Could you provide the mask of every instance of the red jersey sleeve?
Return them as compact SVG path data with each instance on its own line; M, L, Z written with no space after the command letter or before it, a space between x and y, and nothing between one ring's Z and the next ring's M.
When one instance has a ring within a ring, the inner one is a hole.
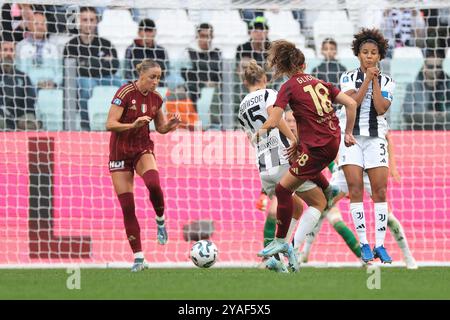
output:
M331 102L334 102L338 94L341 92L337 87L330 83L326 83L327 86L329 90L329 95Z
M129 86L131 85L125 85L118 89L118 90L114 96L111 102L111 103L120 107L126 107L129 94L128 96L128 93L133 89Z
M157 102L158 110L162 107L163 102L163 98L159 92L155 91L154 92L158 98L158 104Z
M281 87L278 93L277 98L274 104L274 106L280 107L284 110L289 103L290 100L292 95L292 89L291 91L290 81L286 81Z

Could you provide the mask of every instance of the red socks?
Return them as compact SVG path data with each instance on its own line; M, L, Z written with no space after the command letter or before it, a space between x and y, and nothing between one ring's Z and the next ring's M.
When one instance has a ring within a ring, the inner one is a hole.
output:
M124 219L124 223L128 240L131 248L134 253L142 251L140 235L140 229L138 221L135 214L134 193L124 193L119 195L118 194L118 198L123 212Z
M148 189L150 193L150 200L158 217L162 217L164 213L164 199L162 190L160 186L159 174L157 170L148 170L143 174L143 178L144 182Z
M292 192L279 184L276 185L275 192L278 200L277 215L277 225L276 238L285 238L288 232L292 217L293 211L293 207Z

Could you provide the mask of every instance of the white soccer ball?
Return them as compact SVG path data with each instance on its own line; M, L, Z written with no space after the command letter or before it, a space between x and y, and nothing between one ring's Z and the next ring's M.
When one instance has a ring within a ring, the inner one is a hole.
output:
M216 261L218 253L218 249L214 243L208 240L200 240L193 245L190 252L190 257L194 264L201 268L208 268L212 266Z

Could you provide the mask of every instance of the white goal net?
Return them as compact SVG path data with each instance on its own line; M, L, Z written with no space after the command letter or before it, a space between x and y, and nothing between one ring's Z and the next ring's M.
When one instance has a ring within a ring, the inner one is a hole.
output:
M353 35L363 27L380 29L389 41L388 55L381 63L381 71L392 76L396 84L393 103L387 116L394 141L400 181L390 181L388 191L389 203L403 226L413 255L420 264L445 264L450 262L450 176L447 167L450 161L450 3L446 1L359 1L355 0L241 1L224 0L212 1L105 1L28 1L18 3L1 1L0 138L1 169L0 177L0 265L8 267L77 263L96 265L128 263L133 259L124 228L122 213L108 171L109 133L103 129L112 98L120 85L136 78L135 67L143 58L152 58L162 66L163 75L158 91L164 98L164 111L169 114L181 113L182 128L166 135L151 132L165 200L169 241L165 246L157 245L155 216L146 188L140 178L135 179L136 214L140 224L143 249L147 260L155 266L191 266L188 255L193 240L186 237L192 227L216 243L219 251L218 265L256 265L259 261L255 254L262 248L265 213L255 207L261 187L252 149L236 118L239 103L247 91L240 81L240 69L251 57L264 66L266 47L275 39L286 39L295 43L305 54L308 72L335 83L343 71L357 68L360 64L351 49ZM313 246L310 261L319 263L354 264L357 259L329 224L325 223ZM386 246L396 262L402 260L401 252L388 231ZM347 199L339 204L345 222L354 231ZM323 41L332 38L338 51L334 54L323 52ZM373 209L366 200L368 226L374 226ZM278 89L281 82L269 83L272 88ZM373 227L369 227L369 239L374 239Z

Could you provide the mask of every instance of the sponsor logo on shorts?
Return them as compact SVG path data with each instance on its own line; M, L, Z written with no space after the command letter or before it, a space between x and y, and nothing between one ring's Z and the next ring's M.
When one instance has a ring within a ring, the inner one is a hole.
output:
M118 98L116 98L113 100L113 104L120 106L121 106L122 102L122 100Z
M109 168L111 171L123 169L125 168L125 161L121 160L123 161L110 161L109 164Z

